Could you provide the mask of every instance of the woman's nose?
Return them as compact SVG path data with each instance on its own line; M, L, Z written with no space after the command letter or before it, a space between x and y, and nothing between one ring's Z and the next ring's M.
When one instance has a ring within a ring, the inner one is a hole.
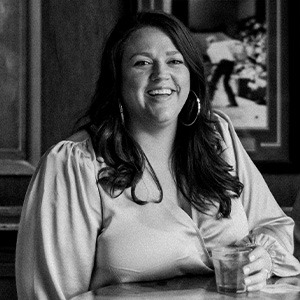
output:
M152 72L150 78L153 81L168 79L170 75L169 72L168 67L167 65L163 63L157 62L158 63L154 63L153 66Z

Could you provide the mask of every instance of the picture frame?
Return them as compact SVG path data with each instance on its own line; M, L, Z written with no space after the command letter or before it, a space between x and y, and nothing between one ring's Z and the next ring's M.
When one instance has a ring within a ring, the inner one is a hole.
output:
M202 52L207 53L207 40L209 36L215 35L221 40L225 40L224 34L216 22L224 22L227 16L228 22L232 22L232 13L241 14L237 9L243 9L252 2L257 11L257 6L264 11L266 34L265 39L266 63L265 86L255 90L256 94L254 98L241 87L241 83L245 85L245 80L239 79L239 85L235 87L235 94L240 93L238 100L244 98L246 102L250 100L257 100L260 95L264 102L251 106L252 111L242 112L241 107L228 107L228 101L214 105L217 97L211 99L213 108L223 111L229 116L242 143L247 152L259 169L264 173L281 172L296 172L300 169L299 159L295 149L297 134L295 130L295 110L298 105L292 98L291 91L290 69L291 65L289 44L290 26L288 15L292 14L286 1L258 0L239 1L231 0L224 2L217 0L205 3L201 1L190 0L186 15L182 19L186 22ZM207 71L208 83L213 74ZM219 97L227 93L223 90L219 92ZM249 112L254 120L248 122ZM211 21L211 27L204 27ZM203 12L199 17L197 10ZM218 16L218 6L221 10ZM236 9L235 5L241 5Z
M40 117L41 111L40 107L41 91L41 4L40 0L21 1L15 0L10 1L2 1L0 4L0 38L1 50L0 54L1 64L0 75L1 79L0 98L1 117L0 126L1 135L0 140L0 176L25 175L32 175L40 158L41 130Z
M289 71L288 66L287 44L288 30L285 20L286 8L283 3L285 1L275 1L267 0L266 5L267 39L267 87L266 85L267 119L266 125L263 129L249 128L243 129L235 128L245 148L253 160L260 166L265 166L278 163L278 165L284 163L291 164L289 137L289 101L290 99L288 81L287 80Z

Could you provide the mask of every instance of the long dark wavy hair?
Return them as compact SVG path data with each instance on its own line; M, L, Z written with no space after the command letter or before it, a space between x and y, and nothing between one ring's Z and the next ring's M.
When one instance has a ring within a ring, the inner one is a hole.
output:
M237 177L231 174L232 168L222 157L222 150L220 136L217 131L210 102L206 95L206 81L201 56L187 28L176 18L164 12L143 12L120 19L110 34L103 51L100 73L92 103L85 117L84 127L92 137L95 153L105 161L105 167L100 170L98 176L99 183L110 196L116 197L122 193L125 189L130 187L133 201L139 204L148 203L136 197L135 190L136 186L140 179L146 166L150 169L150 173L160 192L160 196L155 202L160 202L163 198L163 191L154 171L144 152L128 131L122 120L119 106L122 102L121 87L121 65L125 44L131 34L142 27L154 27L165 33L171 40L183 56L190 72L191 90L195 92L201 101L201 111L195 123L188 127L179 122L191 113L195 99L188 99L180 114L171 159L173 176L178 188L181 193L195 208L204 213L208 211L210 206L219 203L218 217L229 217L231 210L231 199L241 194L243 186ZM123 107L126 121L126 106Z

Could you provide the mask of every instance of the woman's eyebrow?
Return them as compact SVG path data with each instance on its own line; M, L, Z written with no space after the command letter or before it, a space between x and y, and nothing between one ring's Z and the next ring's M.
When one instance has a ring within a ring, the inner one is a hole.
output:
M138 55L143 56L151 57L151 53L149 52L135 52L137 53L133 53L130 57L130 59L134 58L136 56L140 56Z
M152 54L150 52L142 51L143 52L138 52L134 53L130 56L130 60L136 56L140 56L139 55L143 56L152 57ZM171 51L167 51L166 54L168 56L176 55L177 54L182 54L177 50L173 50Z
M178 54L182 54L177 50L173 50L175 51L168 51L165 53L169 56L175 55Z

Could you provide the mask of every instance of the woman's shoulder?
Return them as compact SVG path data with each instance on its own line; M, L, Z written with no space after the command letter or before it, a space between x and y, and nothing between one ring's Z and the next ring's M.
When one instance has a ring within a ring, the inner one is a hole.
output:
M229 116L225 113L219 110L214 109L213 112L213 119L215 122L216 128L218 132L222 135L224 135L225 133L229 134L227 133L234 131L234 128L231 120Z
M221 143L224 150L226 149L231 152L230 156L235 156L234 151L237 151L237 149L241 149L239 139L235 130L232 122L229 116L225 113L219 110L214 110L213 113L213 118L215 122L215 128L221 139Z
M95 159L95 155L92 144L91 138L87 131L82 130L78 132L67 138L55 144L46 151L41 160L55 160L56 162L61 161L69 161L80 160L83 162L89 160L93 161Z

